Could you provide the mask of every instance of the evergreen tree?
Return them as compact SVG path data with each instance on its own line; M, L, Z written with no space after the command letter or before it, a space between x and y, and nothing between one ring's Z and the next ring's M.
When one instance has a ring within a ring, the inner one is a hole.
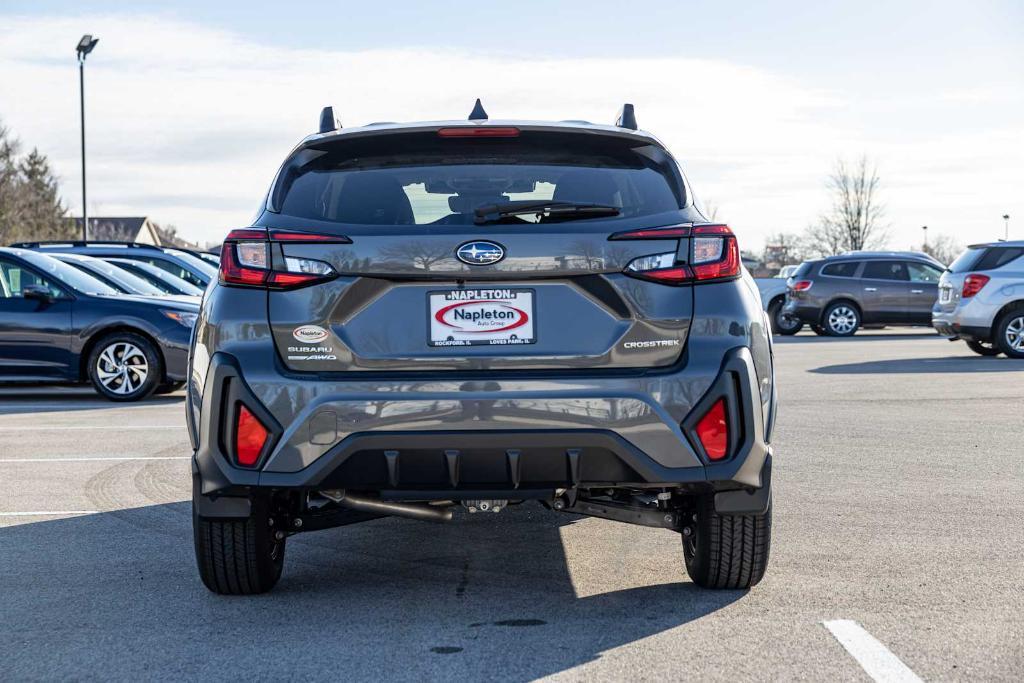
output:
M0 125L0 245L21 241L70 238L75 231L73 224L65 218L66 210L59 196L59 182L45 156L34 148L27 156L19 157L20 143L4 126Z
M23 187L22 230L34 240L66 239L72 237L74 230L73 224L65 219L66 210L59 196L59 184L49 165L47 158L34 148L21 162L19 166L21 172Z

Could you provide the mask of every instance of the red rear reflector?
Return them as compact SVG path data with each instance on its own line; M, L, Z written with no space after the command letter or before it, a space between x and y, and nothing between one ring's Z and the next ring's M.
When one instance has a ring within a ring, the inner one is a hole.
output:
M241 405L238 413L236 435L236 457L239 465L250 467L256 464L268 437L268 431L260 422L245 406Z
M691 228L688 226L675 226L671 227L644 229L626 231L612 234L608 239L611 240L637 240L660 239L671 239L689 237Z
M723 237L725 242L723 258L715 262L692 265L692 270L697 281L739 276L741 262L737 240L733 237ZM716 227L726 227L724 226L712 226Z
M811 288L812 284L812 281L803 280L793 283L792 288L793 291L805 291Z
M725 402L724 398L719 398L697 424L696 432L707 456L711 460L720 460L726 457L728 450L728 427Z
M965 278L962 289L961 298L970 298L977 294L987 283L991 277L981 274L970 274Z
M437 131L437 136L445 138L503 138L518 137L520 133L519 129L515 127L481 126L460 126L456 127L442 128Z

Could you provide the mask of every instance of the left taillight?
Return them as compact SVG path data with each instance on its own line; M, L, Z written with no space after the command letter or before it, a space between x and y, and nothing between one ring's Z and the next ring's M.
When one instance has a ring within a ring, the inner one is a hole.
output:
M625 274L635 277L660 282L664 284L682 285L730 279L740 276L741 262L737 240L728 225L714 224L701 225L640 230L614 234L610 239L617 240L642 240L690 237L688 263L677 263L677 251L667 252L636 258L628 264Z
M269 436L268 430L252 412L244 405L239 405L235 433L235 454L238 465L245 467L253 467L257 463Z
M347 237L310 233L249 228L230 231L222 247L219 271L220 282L227 285L281 289L295 288L333 279L338 274L329 263L314 259L282 255L279 246L276 264L273 249L275 244L324 243L351 243Z

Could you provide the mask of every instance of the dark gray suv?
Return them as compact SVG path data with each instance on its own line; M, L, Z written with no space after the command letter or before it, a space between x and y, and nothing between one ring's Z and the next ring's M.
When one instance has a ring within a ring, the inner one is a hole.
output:
M932 307L937 298L937 288L944 266L926 254L915 252L849 252L834 257L804 262L788 282L787 298L782 313L809 325L818 333L836 336L851 336L863 325L879 324L908 325L931 325Z
M240 594L267 591L280 577L287 539L293 534L391 516L445 523L455 512L492 513L529 501L555 511L667 529L680 535L686 570L698 585L719 588L749 587L761 580L768 561L771 518L771 434L776 404L770 331L752 279L742 270L736 238L727 226L708 222L698 209L678 164L657 139L637 129L629 107L616 125L528 122L469 120L335 129L329 112L319 133L305 138L284 161L252 226L230 232L222 250L219 281L207 290L192 349L188 399L193 447L195 549L201 578L212 592Z

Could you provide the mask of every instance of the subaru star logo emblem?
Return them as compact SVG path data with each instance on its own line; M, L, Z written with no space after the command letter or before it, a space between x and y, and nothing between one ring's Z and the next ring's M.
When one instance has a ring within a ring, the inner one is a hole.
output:
M495 243L487 241L474 241L461 244L456 251L456 255L459 260L470 265L488 265L496 263L502 260L505 255L505 251L503 247Z

